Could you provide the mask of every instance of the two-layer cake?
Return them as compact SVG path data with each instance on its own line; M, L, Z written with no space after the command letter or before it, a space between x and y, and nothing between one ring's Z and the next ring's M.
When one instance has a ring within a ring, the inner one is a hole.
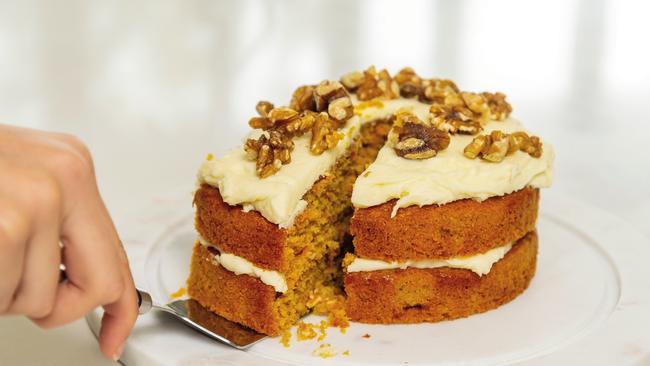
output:
M297 88L288 107L276 107L265 101L257 105L258 116L249 120L253 130L243 146L220 158L208 157L199 171L199 185L194 198L198 236L193 255L188 288L190 296L221 316L275 336L312 310L329 311L345 306L350 320L377 323L423 322L457 318L492 309L518 296L528 285L535 272L537 245L535 229L540 188L551 185L553 150L536 137L528 134L517 120L509 117L511 109L503 94L461 92L452 82L440 79L422 79L407 67L392 78L386 71L369 70L347 74L338 82L329 81Z

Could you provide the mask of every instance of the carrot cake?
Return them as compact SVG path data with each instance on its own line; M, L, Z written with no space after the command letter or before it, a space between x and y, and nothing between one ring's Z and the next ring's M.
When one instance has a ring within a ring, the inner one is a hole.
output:
M551 185L553 154L551 147L526 131L518 120L510 117L511 108L502 93L473 93L461 91L450 80L421 78L408 67L393 75L373 68L345 75L339 80L298 87L287 106L277 107L266 101L258 102L257 115L248 121L253 130L242 146L217 159L210 154L200 168L195 196L197 239L192 257L187 293L203 306L228 319L270 335L279 335L308 312L346 313L351 320L374 323L400 323L434 321L462 317L492 309L518 296L528 285L535 272L537 245L535 228L540 189Z

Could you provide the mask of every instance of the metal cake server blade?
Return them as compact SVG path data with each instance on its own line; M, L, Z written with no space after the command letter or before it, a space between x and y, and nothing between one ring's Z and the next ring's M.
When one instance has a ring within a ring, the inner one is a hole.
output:
M152 309L163 311L172 315L177 318L190 327L212 338L237 349L243 350L247 349L256 343L267 337L267 335L259 333L249 328L234 322L228 320L206 309L196 301L192 299L186 299L178 300L162 305L154 303L151 296L147 292L137 289L139 312L140 315L148 313Z

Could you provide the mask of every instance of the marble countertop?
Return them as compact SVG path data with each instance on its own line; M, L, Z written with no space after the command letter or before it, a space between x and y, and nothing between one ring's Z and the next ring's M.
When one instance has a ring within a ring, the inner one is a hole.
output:
M333 77L374 64L395 72L402 66L412 66L422 75L451 77L465 90L498 90L506 93L515 109L514 115L526 123L528 128L552 142L557 152L555 189L624 218L650 238L650 73L650 49L638 46L638 36L650 33L650 24L644 18L650 5L607 1L557 1L526 3L507 1L485 3L410 1L408 7L387 1L267 2L257 1L193 2L88 2L68 0L59 2L0 2L0 122L74 133L86 142L94 155L100 188L119 229L125 231L134 215L156 196L180 189L192 190L197 167L208 152L219 154L240 142L258 99L285 104L296 85ZM0 317L0 364L39 365L112 364L101 357L93 337L83 320L52 331L43 331L21 317Z

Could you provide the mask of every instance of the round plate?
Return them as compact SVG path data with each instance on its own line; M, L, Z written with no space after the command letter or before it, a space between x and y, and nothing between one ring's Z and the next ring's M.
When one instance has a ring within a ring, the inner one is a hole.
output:
M650 254L650 246L647 239L623 221L604 212L551 191L544 192L538 225L540 244L537 273L528 289L513 301L495 310L458 320L429 324L401 325L371 325L352 323L345 334L331 327L324 342L313 340L297 342L294 335L289 348L282 347L278 338L266 339L245 352L235 350L207 338L166 316L151 314L140 317L127 344L122 360L127 365L407 365L571 365L578 364L601 365L650 365L650 276L646 261ZM192 246L196 238L188 193L156 201L123 237L137 285L149 291L158 302L167 302L171 293L185 286ZM329 343L335 355L327 360L312 354L323 343ZM88 315L88 323L96 334L101 313L97 311ZM321 320L315 316L308 316L305 321L315 323Z

